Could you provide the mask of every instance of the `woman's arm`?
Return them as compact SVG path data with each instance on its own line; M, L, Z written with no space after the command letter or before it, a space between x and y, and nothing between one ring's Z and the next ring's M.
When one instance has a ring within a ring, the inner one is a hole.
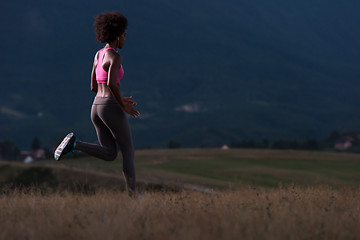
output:
M97 52L95 56L92 70L91 75L91 91L95 92L95 94L98 90L98 86L97 84L95 71L97 64L98 60L98 56L99 52Z
M121 65L121 56L117 54L114 55L114 56L110 58L110 65L108 71L108 80L107 85L112 93L112 94L117 101L120 105L123 110L134 117L140 116L139 115L139 113L135 108L128 104L126 104L121 96L120 86L119 85L116 81L117 75Z

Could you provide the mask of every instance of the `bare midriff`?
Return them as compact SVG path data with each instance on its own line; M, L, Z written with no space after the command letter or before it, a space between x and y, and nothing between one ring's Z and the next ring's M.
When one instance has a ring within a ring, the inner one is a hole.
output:
M110 89L107 85L106 83L98 83L98 88L96 96L99 97L108 97L112 96L112 93ZM121 86L119 85L121 84L117 83L118 88Z

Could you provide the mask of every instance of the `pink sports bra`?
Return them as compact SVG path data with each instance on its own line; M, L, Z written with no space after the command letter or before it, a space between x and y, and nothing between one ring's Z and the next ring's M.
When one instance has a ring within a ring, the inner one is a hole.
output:
M103 60L105 52L109 49L111 49L115 51L115 49L110 47L111 48L101 49L99 51L98 62L95 71L96 77L96 81L99 83L107 83L108 77L108 72L105 71L102 66L103 64ZM124 71L122 65L120 65L120 68L117 76L116 83L119 83L124 74Z

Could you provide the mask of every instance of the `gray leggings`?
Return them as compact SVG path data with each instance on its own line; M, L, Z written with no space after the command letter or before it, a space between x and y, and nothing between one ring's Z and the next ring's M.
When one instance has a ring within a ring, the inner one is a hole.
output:
M118 144L122 154L123 160L123 170L127 183L128 187L135 191L136 186L136 181L134 161L134 150L130 128L127 117L118 102L112 97L95 97L92 107L91 114L91 119L96 130L99 144L94 144L78 141L77 144L76 149L106 161L113 161L117 156L117 148L116 144Z

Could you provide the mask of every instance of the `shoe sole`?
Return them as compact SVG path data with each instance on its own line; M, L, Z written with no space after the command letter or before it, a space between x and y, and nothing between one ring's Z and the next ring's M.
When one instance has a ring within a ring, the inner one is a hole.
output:
M69 133L63 140L60 145L59 145L55 151L54 155L54 159L57 161L59 161L61 159L62 155L62 153L64 149L67 145L69 141L70 141L74 134L73 133Z

